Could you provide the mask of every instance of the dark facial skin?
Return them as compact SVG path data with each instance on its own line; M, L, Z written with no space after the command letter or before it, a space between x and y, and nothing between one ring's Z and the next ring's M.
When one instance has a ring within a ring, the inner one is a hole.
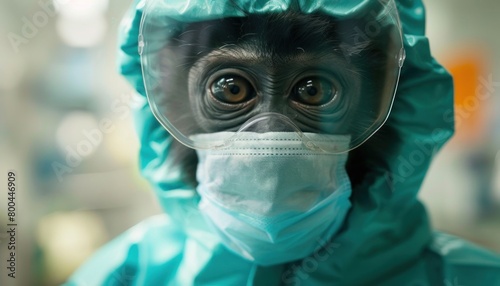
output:
M289 12L281 14L261 15L250 15L245 18L232 18L188 24L163 50L159 65L163 80L159 85L165 96L156 100L158 107L183 134L209 133L223 131L235 131L251 117L266 112L286 114L303 132L317 132L331 134L347 134L354 131L368 129L378 115L379 106L388 105L382 94L386 93L384 84L391 85L384 80L394 68L388 64L386 56L390 41L391 33L381 34L376 42L353 42L352 27L362 27L363 23L339 21L323 15L307 15ZM169 154L185 169L186 181L196 184L195 173L197 160L195 152L177 144Z

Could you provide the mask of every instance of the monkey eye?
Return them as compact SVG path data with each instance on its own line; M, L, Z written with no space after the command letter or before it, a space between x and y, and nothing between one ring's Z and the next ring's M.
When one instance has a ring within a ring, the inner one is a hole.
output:
M313 106L319 106L327 103L331 101L335 96L337 92L336 88L332 82L324 78L320 77L308 77L299 81L293 88L291 96L291 99L300 103Z
M236 75L227 75L217 78L210 86L210 91L212 95L215 99L224 103L231 104L236 104L244 102L249 100L254 97L254 90L252 86L248 80L243 77Z

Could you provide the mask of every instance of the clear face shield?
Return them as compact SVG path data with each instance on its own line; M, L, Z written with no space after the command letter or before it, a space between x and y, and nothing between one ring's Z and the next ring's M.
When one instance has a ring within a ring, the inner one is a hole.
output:
M298 1L285 7L241 1L240 6L219 1L203 5L191 6L172 0L148 0L144 9L140 30L139 49L146 92L152 111L161 124L182 144L195 149L213 149L224 148L246 138L265 138L268 133L278 134L286 140L299 140L307 149L336 154L351 150L362 144L382 126L390 113L404 57L401 28L394 0L366 1L324 1L321 5Z

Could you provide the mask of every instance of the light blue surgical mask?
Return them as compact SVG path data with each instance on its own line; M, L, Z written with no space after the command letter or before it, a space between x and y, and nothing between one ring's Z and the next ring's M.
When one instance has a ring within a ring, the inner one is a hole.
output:
M226 247L249 260L264 266L282 263L304 258L320 248L324 242L328 241L338 232L350 207L351 185L345 169L347 154L329 154L308 149L294 132L276 132L260 133L246 132L241 135L228 147L221 149L197 150L199 161L197 172L198 185L197 190L202 198L199 205L200 210ZM349 146L349 136L320 135L307 134L313 143ZM227 138L227 131L225 135L219 133L196 135L199 140L217 140L222 136Z

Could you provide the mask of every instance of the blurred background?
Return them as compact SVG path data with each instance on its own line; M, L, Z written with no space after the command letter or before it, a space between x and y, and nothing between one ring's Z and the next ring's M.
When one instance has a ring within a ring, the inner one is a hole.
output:
M7 278L3 259L6 255L7 196L2 185L0 200L0 285L56 285L61 283L97 248L148 216L161 212L147 184L138 174L137 161L138 144L133 127L131 110L140 100L116 70L117 32L121 19L131 1L101 0L64 0L16 1L0 0L0 172L4 179L8 170L16 170L18 183L17 198L17 279ZM427 27L433 54L454 75L456 92L456 135L436 157L425 181L420 196L428 208L435 228L460 236L500 253L500 40L498 36L500 0L448 0L434 1L426 0L428 20Z

